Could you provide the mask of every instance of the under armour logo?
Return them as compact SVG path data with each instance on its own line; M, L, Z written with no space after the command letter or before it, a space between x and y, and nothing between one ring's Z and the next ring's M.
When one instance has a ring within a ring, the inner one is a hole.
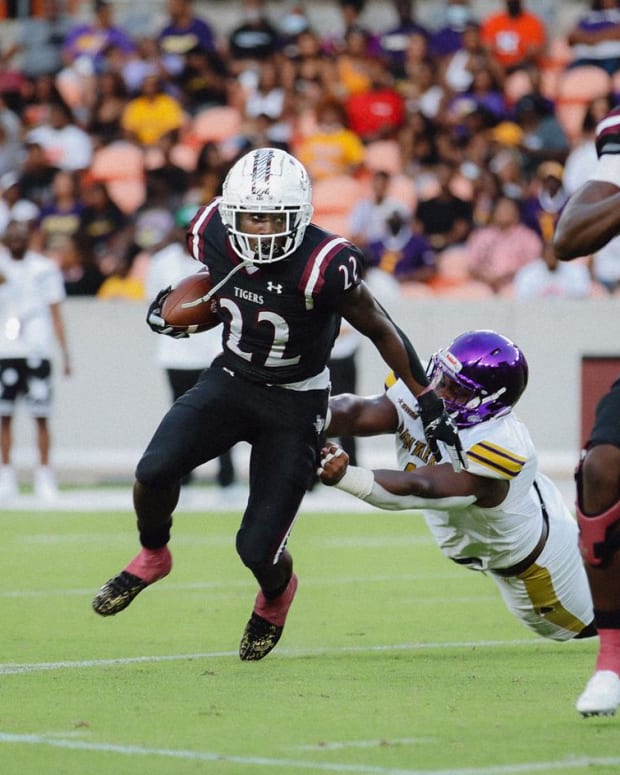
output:
M320 434L325 426L325 418L317 414L314 423L314 427L318 435L319 434Z
M278 294L282 294L283 288L282 284L276 284L270 281L267 284L267 290L271 292L275 292Z

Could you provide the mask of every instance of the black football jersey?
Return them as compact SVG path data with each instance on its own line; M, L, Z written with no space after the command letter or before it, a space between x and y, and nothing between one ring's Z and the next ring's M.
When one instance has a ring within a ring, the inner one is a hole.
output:
M311 224L306 230L302 244L292 255L280 261L261 265L249 265L233 273L216 292L223 324L222 339L225 365L250 380L272 384L284 384L304 380L321 372L326 364L340 326L339 304L344 295L361 282L361 253L354 245ZM225 228L220 218L217 199L198 210L188 229L187 243L191 256L208 266L214 285L225 279L241 261L230 245Z

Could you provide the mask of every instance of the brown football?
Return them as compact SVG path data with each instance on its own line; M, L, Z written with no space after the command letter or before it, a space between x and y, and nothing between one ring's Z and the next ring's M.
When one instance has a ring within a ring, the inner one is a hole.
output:
M185 277L176 284L163 302L161 313L162 317L168 325L191 334L211 329L218 325L221 321L217 315L218 303L215 297L203 302L192 304L210 292L213 286L209 271L205 268L196 273Z

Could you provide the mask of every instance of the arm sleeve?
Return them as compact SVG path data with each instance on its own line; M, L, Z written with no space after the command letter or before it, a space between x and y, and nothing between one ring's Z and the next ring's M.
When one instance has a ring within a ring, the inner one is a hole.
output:
M446 510L467 507L476 501L476 497L472 495L464 496L453 496L438 498L425 498L413 495L396 495L388 491L375 481L373 471L355 466L349 466L344 476L335 486L339 489L383 510L408 510L423 509Z

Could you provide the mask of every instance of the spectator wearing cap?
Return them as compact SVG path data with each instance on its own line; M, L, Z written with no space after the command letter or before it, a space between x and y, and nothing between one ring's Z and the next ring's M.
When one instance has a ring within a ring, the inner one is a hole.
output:
M568 194L562 186L563 168L560 163L552 161L542 162L538 168L535 175L530 184L530 193L523 201L521 209L521 221L540 235L544 242L551 242L555 229L555 225L568 198Z
M531 64L538 65L545 50L547 39L546 28L542 18L525 8L524 0L504 0L504 11L493 11L481 19L481 39L492 55L508 74Z
M115 46L127 54L135 50L135 46L129 34L122 28L114 24L113 17L113 4L107 0L94 0L94 18L89 22L76 24L68 32L63 43L63 60L71 64L78 61L85 71L100 72L104 64L104 53L108 47Z

